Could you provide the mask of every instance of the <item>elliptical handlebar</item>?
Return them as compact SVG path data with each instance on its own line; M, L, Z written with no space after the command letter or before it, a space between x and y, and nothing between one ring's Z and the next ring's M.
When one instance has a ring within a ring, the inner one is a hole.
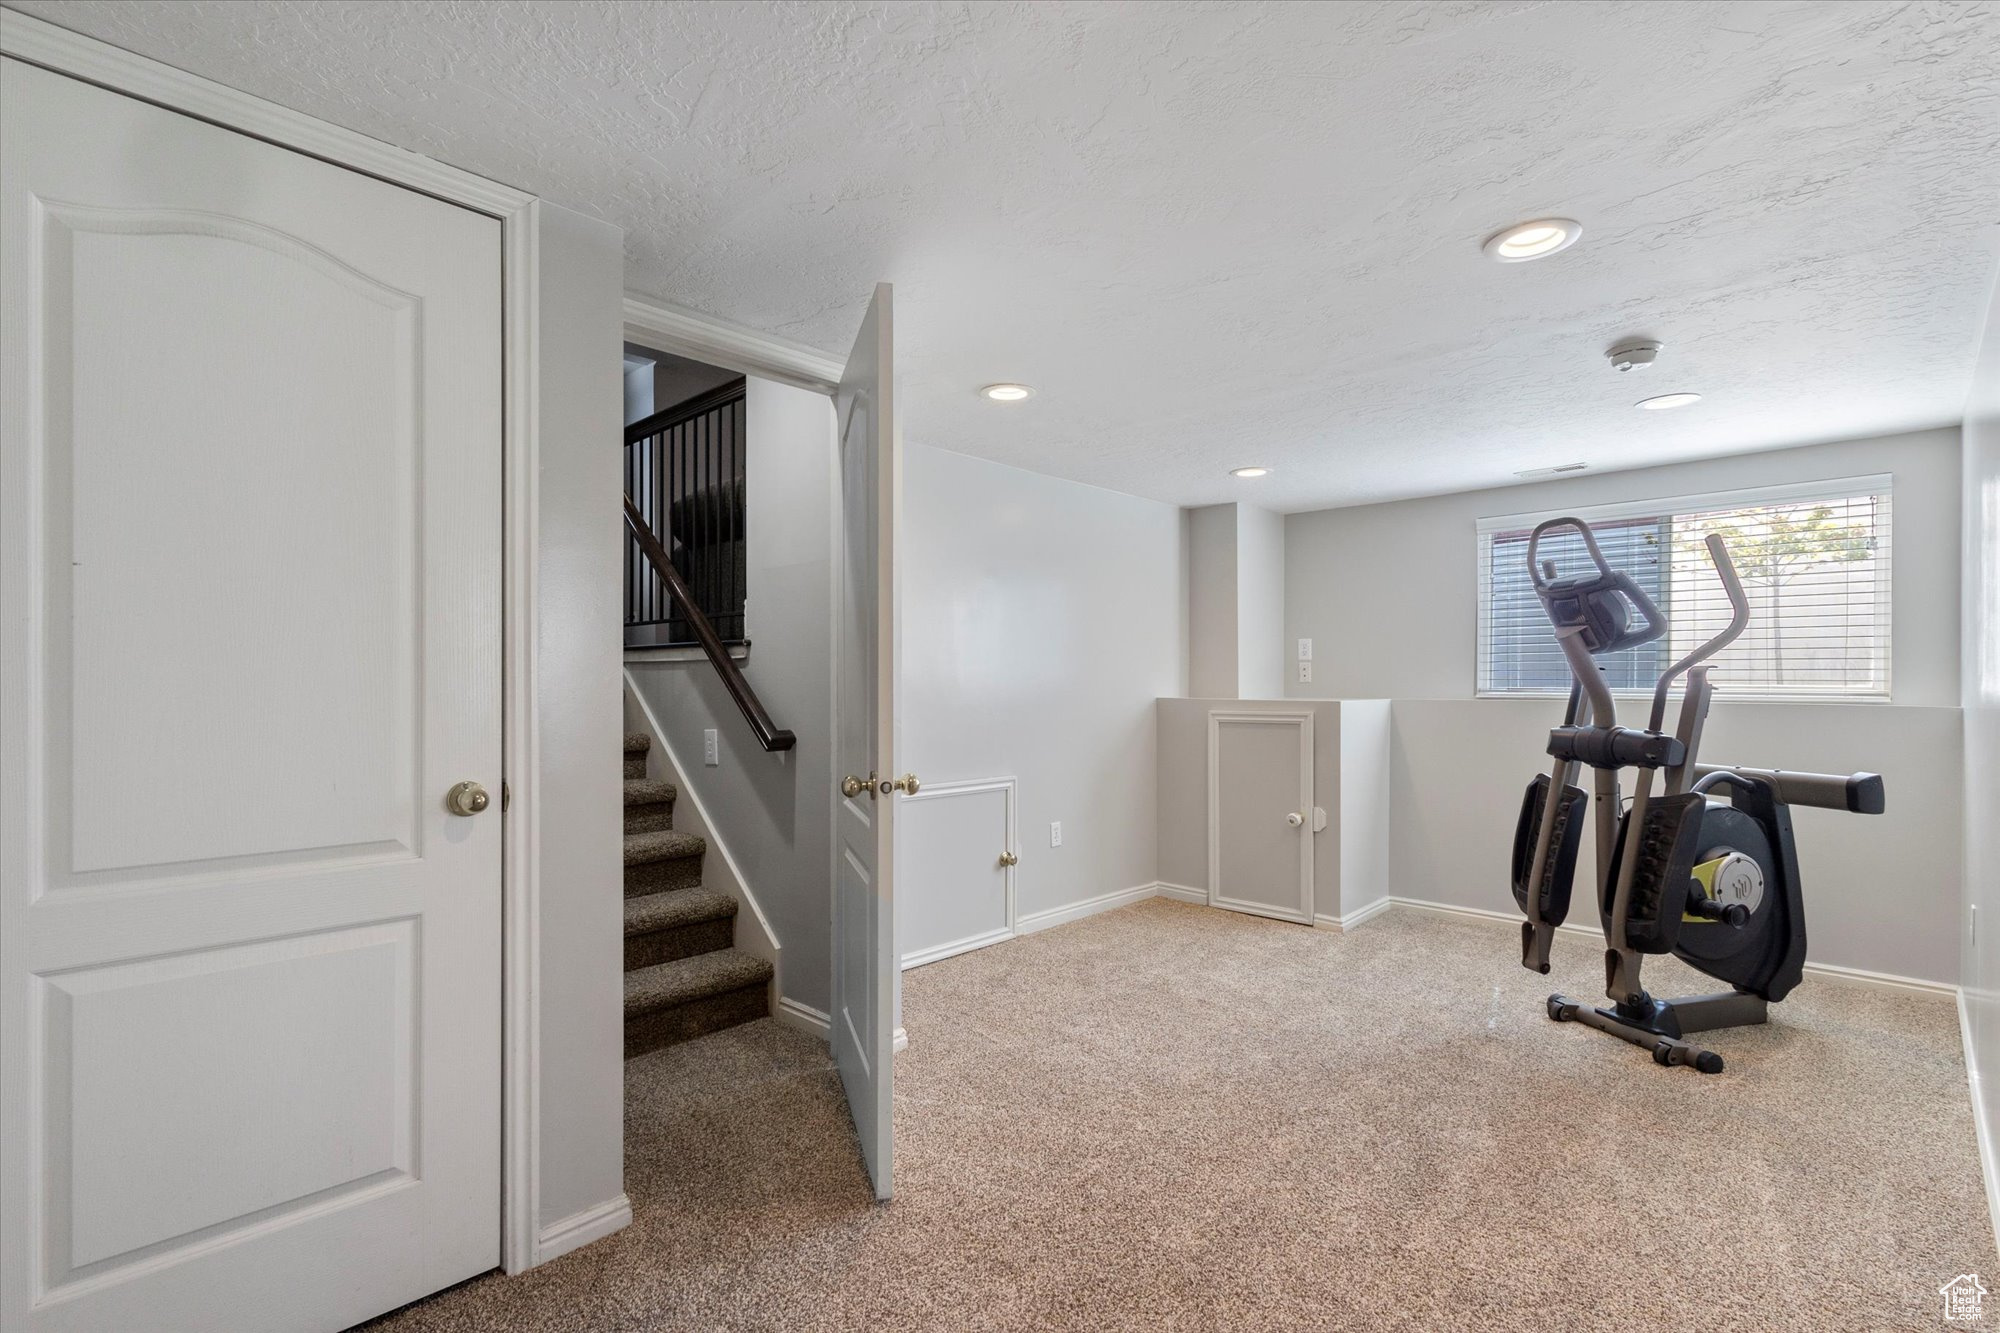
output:
M1546 520L1536 525L1530 535L1528 561L1531 578L1538 593L1548 590L1550 580L1539 557L1539 544L1545 533L1561 527L1570 527L1581 536L1591 560L1602 575L1609 576L1614 573L1603 554L1590 527L1580 519L1564 516Z
M1630 576L1611 568L1588 525L1576 518L1567 516L1546 520L1531 530L1528 557L1533 588L1558 632L1569 630L1581 635L1582 645L1593 655L1602 655L1657 639L1667 631L1667 619L1650 597ZM1565 526L1578 532L1596 572L1563 580L1555 577L1554 561L1543 562L1538 546L1546 533ZM1642 623L1635 626L1627 612L1626 607L1638 613Z
M1690 652L1662 673L1656 685L1649 722L1649 730L1657 731L1663 725L1669 689L1673 681L1694 666L1719 652L1743 633L1749 623L1750 611L1748 600L1724 539L1718 533L1708 533L1704 542L1732 609L1731 621L1720 632Z

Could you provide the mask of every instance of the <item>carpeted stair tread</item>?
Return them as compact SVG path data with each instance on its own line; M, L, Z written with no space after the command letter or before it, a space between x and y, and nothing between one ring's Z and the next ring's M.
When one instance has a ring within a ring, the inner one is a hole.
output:
M732 917L738 912L738 902L730 895L698 888L691 888L631 897L624 899L624 933L627 937Z
M673 783L657 779L626 779L623 784L623 804L628 807L660 803L674 803L677 799L677 789Z
M623 864L628 867L684 858L700 857L705 853L706 841L702 836L678 831L664 830L651 832L629 834L624 837Z
M628 755L640 755L645 754L649 751L651 743L651 737L644 733L631 733L625 735L623 741L623 754Z
M628 1019L768 982L774 972L770 963L733 948L710 952L629 972L624 976L624 1013Z

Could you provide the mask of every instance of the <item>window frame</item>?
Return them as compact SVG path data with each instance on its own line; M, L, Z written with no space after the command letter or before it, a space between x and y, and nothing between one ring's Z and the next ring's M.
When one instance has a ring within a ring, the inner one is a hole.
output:
M1473 567L1476 620L1473 662L1473 697L1477 699L1566 699L1567 688L1494 688L1482 677L1491 660L1493 598L1488 578L1491 539L1497 534L1527 529L1551 518L1574 517L1591 524L1649 518L1677 519L1687 514L1766 506L1846 501L1877 496L1887 502L1889 559L1878 573L1878 602L1887 617L1882 687L1879 692L1784 693L1753 689L1730 690L1723 680L1725 700L1767 703L1888 705L1894 702L1895 609L1895 514L1893 473L1864 475L1679 495L1650 499L1570 506L1477 518L1474 526ZM1649 698L1652 689L1614 687L1611 693L1620 698Z

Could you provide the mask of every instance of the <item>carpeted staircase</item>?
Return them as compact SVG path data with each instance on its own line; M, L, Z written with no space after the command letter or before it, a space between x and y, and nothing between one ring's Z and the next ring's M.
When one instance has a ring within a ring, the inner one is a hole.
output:
M626 1057L632 1056L766 1016L771 964L733 948L736 899L701 887L706 839L673 830L674 785L646 777L650 737L631 733L624 740L624 1001Z

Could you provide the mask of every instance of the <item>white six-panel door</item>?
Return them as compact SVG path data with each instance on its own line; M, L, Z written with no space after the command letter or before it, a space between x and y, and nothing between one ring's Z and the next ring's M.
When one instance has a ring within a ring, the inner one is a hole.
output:
M894 560L900 440L894 406L891 289L878 284L835 396L841 515L835 673L835 771L852 780L836 800L832 908L832 1002L829 1041L848 1098L862 1153L877 1198L892 1196L892 1056L897 968L894 937L893 876L895 793L889 784L894 752Z
M337 1329L495 1265L499 1251L501 244L496 220L9 59L0 96L0 898L0 1324L10 1330ZM469 779L492 793L484 814L450 814L446 790Z

